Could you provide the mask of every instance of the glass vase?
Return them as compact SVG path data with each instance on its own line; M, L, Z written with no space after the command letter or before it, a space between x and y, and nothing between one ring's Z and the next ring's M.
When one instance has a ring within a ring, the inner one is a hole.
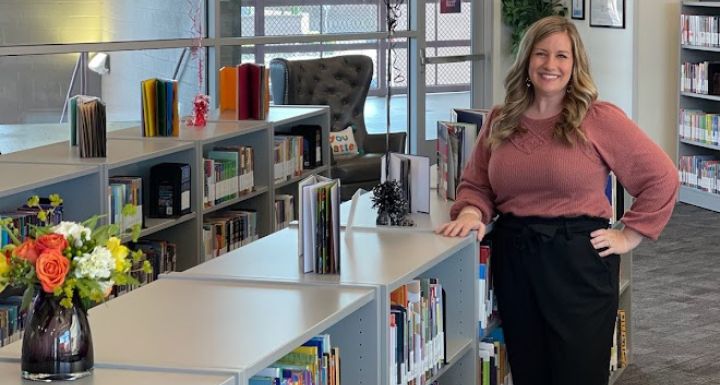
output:
M21 365L23 378L38 381L61 381L74 380L91 374L94 363L92 338L86 312L77 295L73 299L73 308L66 308L60 304L60 298L56 297L51 293L46 293L40 288L36 288L36 294L30 307L23 338Z

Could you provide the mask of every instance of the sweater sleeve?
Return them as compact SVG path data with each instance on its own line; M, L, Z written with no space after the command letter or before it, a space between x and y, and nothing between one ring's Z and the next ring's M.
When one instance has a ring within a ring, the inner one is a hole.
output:
M615 174L621 184L635 200L621 220L626 226L651 239L656 240L668 222L675 206L679 185L678 174L674 164L664 151L658 146L619 108L609 103L597 102L592 107L589 124L586 131L590 140L604 162Z
M462 209L469 205L474 206L482 212L482 219L483 223L488 224L494 216L494 205L495 195L489 183L488 170L488 166L490 158L490 150L487 144L489 136L490 124L497 110L493 110L489 115L488 119L484 122L470 159L463 171L460 182L457 188L456 200L451 208L450 215L452 220L455 220Z

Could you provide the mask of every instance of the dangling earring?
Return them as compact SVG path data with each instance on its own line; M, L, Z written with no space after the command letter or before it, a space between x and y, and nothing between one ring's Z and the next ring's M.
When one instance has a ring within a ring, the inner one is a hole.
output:
M526 87L529 88L533 85L532 84L529 78L530 77L526 77Z
M572 85L568 85L566 91L567 95L568 94L572 93L573 90Z

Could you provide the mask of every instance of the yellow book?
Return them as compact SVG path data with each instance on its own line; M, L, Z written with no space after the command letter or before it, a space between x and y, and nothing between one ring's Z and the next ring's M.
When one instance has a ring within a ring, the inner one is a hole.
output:
M145 95L145 99L147 100L147 117L145 123L147 128L148 136L157 136L157 93L156 89L157 85L157 79L148 79L143 82L142 83Z

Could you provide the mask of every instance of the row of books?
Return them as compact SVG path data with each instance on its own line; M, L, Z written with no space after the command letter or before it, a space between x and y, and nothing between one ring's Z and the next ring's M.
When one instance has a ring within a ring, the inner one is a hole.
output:
M205 261L221 255L238 248L258 239L257 224L257 213L254 211L238 210L226 210L205 218L203 225L203 245Z
M492 328L498 318L497 304L492 283L491 266L491 260L492 256L491 247L486 240L480 247L478 274L479 286L478 284L479 312L479 331L480 337L486 336Z
M420 278L400 287L392 292L390 296L391 304L391 312L389 321L390 361L389 380L391 384L425 385L442 367L445 363L446 340L445 335L445 300L442 285L435 278Z
M681 64L681 92L687 92L701 94L720 95L720 62L711 62L705 61L696 63L686 62Z
M451 114L452 121L437 121L437 139L436 143L437 161L437 193L445 199L456 199L456 190L461 178L461 174L470 158L480 130L489 111L482 109L454 109Z
M43 223L38 217L38 208L34 207L30 207L24 205L14 210L0 213L0 218L12 218L12 221L8 227L12 230L15 237L22 241L28 236L31 228L35 226L55 225L61 223L63 216L63 209L62 205L55 208L47 218L47 222ZM12 243L10 236L4 229L0 229L0 247ZM51 207L48 198L40 198L40 206L45 210Z
M276 183L285 181L295 177L301 176L304 168L304 140L303 136L295 135L275 135L274 140L274 179Z
M687 45L713 47L720 46L720 16L698 15L688 15L682 14L680 23L681 29L681 44Z
M107 149L106 134L107 136L106 123L106 107L104 102L100 98L91 96L81 95L76 95L70 99L69 103L70 127L70 142L71 146L77 146L79 151L79 156L83 158L106 157Z
M274 221L274 228L276 231L284 228L288 226L290 222L294 221L295 219L294 213L295 207L294 197L289 194L276 194L275 198L274 207L275 218Z
M257 374L249 379L249 385L341 385L340 366L340 352L338 347L332 347L329 333L316 336Z
M720 145L719 134L720 118L720 114L710 113L701 110L685 109L681 108L679 114L678 131L681 138L712 145Z
M699 189L711 193L720 194L720 159L713 155L694 155L692 156L680 156L678 162L679 176L681 184L690 187Z
M22 337L27 315L27 311L21 310L22 298L19 296L11 296L0 299L0 346L4 346L14 342L19 341Z
M153 78L141 81L141 128L143 136L149 137L164 136L179 136L179 131L180 119L178 107L178 102L179 96L177 80L173 80Z
M480 373L479 385L511 385L513 382L503 335L502 328L498 327L493 329L489 335L482 339L478 346Z
M340 270L340 180L326 178L321 176L313 175L299 182L299 229L298 233L299 241L299 253L303 260L304 273L313 272L320 274L338 274Z
M221 111L235 111L235 115L238 120L254 119L257 120L265 120L269 112L269 103L270 99L268 71L263 64L247 63L243 63L236 66L230 66L222 67L219 71L219 84L220 88L219 97Z
M255 188L254 175L254 149L250 146L237 145L233 146L217 146L206 154L204 161L204 182L203 201L205 207L210 207L228 200L234 199L240 195L252 192Z
M119 225L122 233L127 229L131 229L135 224L143 225L143 218L142 199L143 195L142 184L142 178L138 176L114 176L109 178L108 196L109 206L109 214L110 223ZM128 204L136 206L136 210L134 215L123 215L123 208Z
M627 323L625 310L619 309L617 314L613 337L613 345L611 349L610 370L612 372L624 368L628 365L628 352L627 329Z

